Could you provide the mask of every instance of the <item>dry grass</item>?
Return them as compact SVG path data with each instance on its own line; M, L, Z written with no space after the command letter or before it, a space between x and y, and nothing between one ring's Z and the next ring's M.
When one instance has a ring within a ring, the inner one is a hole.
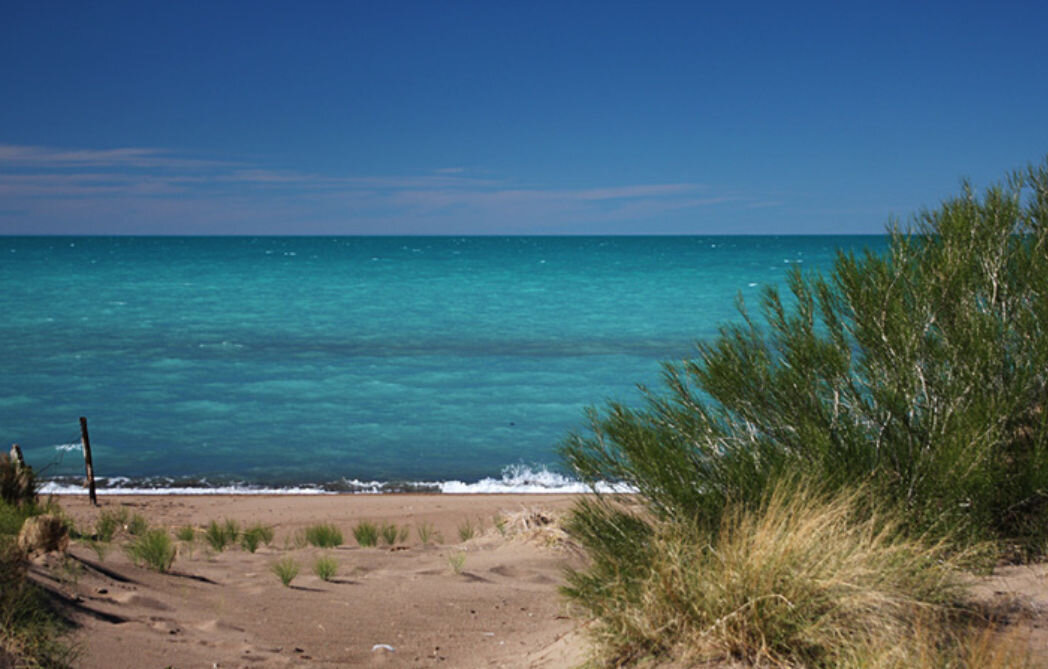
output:
M588 575L574 573L569 594L597 615L594 630L601 659L611 665L628 664L644 658L673 658L687 662L729 661L758 666L929 666L921 659L932 652L939 659L962 591L951 559L941 545L902 538L895 523L881 517L859 519L860 493L852 492L824 500L803 485L779 485L758 511L730 508L717 531L706 536L677 522L655 524L645 572L638 578L593 582Z

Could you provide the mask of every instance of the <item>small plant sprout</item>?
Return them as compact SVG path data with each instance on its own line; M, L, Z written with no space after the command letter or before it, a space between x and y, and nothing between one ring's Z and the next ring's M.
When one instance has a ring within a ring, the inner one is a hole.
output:
M461 541L465 542L475 537L478 529L468 518L458 527L458 533Z
M299 572L299 565L292 557L285 557L272 564L272 570L277 576L285 587L289 586Z
M339 546L343 543L343 536L340 530L334 524L316 524L306 528L305 533L305 537L309 544L322 548L331 548Z
M126 548L127 552L133 561L160 572L167 572L175 558L175 546L167 530L160 528L156 528L149 530L145 530L131 541Z
M376 525L369 521L361 521L353 529L354 538L361 547L371 547L377 545L379 531Z
M323 581L330 581L336 573L339 565L335 559L327 556L323 556L316 559L313 568L314 573Z
M447 560L450 567L455 574L461 574L466 560L466 552L457 552L452 554L448 555Z

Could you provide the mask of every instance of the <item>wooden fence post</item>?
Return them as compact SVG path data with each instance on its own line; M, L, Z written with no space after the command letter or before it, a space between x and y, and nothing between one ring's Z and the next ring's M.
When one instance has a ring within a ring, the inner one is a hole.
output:
M84 454L87 482L89 490L89 497L92 504L96 506L98 505L97 501L92 459L86 417L80 417L80 422L83 452Z
M21 450L19 445L16 443L11 446L10 457L16 464L20 468L25 466L25 461Z

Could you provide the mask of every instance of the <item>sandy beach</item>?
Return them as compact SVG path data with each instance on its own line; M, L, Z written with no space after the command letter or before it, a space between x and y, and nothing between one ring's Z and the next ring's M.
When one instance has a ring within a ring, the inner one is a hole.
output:
M329 666L570 667L585 660L585 643L558 590L565 566L582 564L579 554L561 541L560 531L546 521L564 513L573 504L571 495L400 495L249 496L101 496L98 509L90 506L85 496L61 496L58 502L80 527L89 528L102 511L122 508L145 517L151 525L173 529L190 524L201 529L213 520L231 519L244 526L260 522L275 528L274 542L251 553L239 547L215 553L199 535L191 552L184 548L168 573L163 575L135 565L115 542L102 559L91 547L75 541L64 564L36 563L36 578L71 602L78 628L72 636L80 651L78 666L88 668ZM360 548L351 531L360 520L411 526L407 539L392 546ZM346 539L335 550L296 546L294 537L308 525L321 522L337 525ZM270 566L284 555L293 557L303 568L290 587L284 587ZM323 553L338 561L338 575L326 582L312 573L313 562ZM415 528L430 526L438 539L424 546ZM460 542L459 529L467 521L478 529L475 538ZM500 532L495 516L505 521Z

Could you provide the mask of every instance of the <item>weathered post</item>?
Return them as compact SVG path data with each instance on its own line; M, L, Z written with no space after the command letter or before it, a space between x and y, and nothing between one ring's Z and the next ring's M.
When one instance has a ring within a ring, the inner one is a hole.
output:
M80 417L80 422L83 452L84 454L87 482L89 490L89 497L92 504L96 506L98 505L97 501L92 459L86 417Z
M16 443L12 445L10 452L10 457L15 463L18 468L21 468L25 466L25 461L20 446Z

